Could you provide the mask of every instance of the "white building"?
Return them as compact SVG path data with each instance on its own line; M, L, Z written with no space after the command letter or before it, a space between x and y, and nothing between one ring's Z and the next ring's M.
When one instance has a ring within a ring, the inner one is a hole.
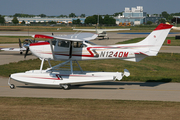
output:
M51 22L51 21L59 23L72 23L73 19L74 20L80 19L83 24L85 19L86 18L68 18L64 17L64 18L53 17L49 18L50 17L43 17L43 18L36 16L38 17L30 17L32 18L28 17L17 17L17 18L20 24L22 21L25 21L25 24L30 24L32 22L37 23L41 22L39 23L47 22ZM4 17L6 22L7 23L11 23L13 18L14 17Z
M131 9L127 7L126 7L122 16L118 15L120 16L114 18L116 19L116 24L123 23L132 23L136 25L139 25L144 23L145 21L146 16L146 12L143 12L143 6L139 6L135 7L137 8L133 7Z

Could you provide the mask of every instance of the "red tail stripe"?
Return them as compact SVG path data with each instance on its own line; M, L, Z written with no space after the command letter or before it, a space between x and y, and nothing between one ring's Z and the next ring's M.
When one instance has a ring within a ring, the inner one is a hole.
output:
M160 23L162 24L158 24L160 25L156 27L157 28L153 30L157 30L168 29L170 28L174 25L171 25Z

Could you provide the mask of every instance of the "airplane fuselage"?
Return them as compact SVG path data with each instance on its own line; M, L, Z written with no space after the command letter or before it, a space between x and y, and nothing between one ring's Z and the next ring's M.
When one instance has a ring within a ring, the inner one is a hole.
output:
M130 61L136 57L138 53L132 49L139 47L137 48L143 48L147 46L127 46L123 45L119 46L107 46L91 45L85 42L80 42L81 46L75 46L75 43L72 44L72 53L70 53L70 49L70 45L64 46L60 46L58 42L59 42L58 39L55 45L54 44L52 50L49 42L47 42L35 43L30 45L30 49L32 53L36 55L37 57L54 60L67 60L70 58L70 54L71 54L71 59L79 61L80 60L88 60L107 59L113 59L111 58L120 59L128 60ZM52 52L53 50L53 54Z

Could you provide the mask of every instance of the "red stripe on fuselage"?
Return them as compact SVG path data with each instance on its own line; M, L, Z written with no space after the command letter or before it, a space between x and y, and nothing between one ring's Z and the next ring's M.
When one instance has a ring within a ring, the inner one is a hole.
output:
M49 45L51 43L47 42L40 42L36 43L31 43L30 46L34 46L43 45Z

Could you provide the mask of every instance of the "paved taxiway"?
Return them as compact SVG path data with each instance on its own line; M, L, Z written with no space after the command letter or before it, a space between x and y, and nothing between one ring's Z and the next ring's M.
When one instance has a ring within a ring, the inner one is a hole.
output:
M8 78L6 78L0 77L0 96L15 97L35 97L56 98L74 98L95 99L111 99L132 100L143 100L164 101L180 101L180 83L163 83L141 82L111 82L101 83L91 84L80 86L72 86L72 90L63 90L59 88L44 87L28 86L25 85L21 83L16 82L12 80L11 83L13 83L16 85L16 89L10 89L8 85L7 86ZM95 40L92 42L99 44L105 45L108 44L112 44L129 39L137 37L144 37L148 35L122 35L112 32L114 33L109 33L109 37L112 39L106 40ZM7 64L10 62L16 62L20 60L24 60L24 59L23 55L20 55L19 52L0 52L0 64ZM175 53L179 51L180 51L180 47L171 47L163 46L163 47L160 52L166 52ZM31 55L26 58L27 59L32 59L37 58ZM19 45L11 44L13 45L9 47L17 46ZM4 45L0 43L0 48ZM3 47L7 47L8 45L7 44ZM1 31L0 35L2 35ZM51 33L47 33L45 34L49 34ZM174 48L173 50L171 49Z
M167 83L137 82L111 82L101 83L91 84L80 86L72 86L72 89L68 90L64 90L57 87L46 87L28 86L24 85L24 84L13 81L10 82L16 85L16 89L10 89L7 85L8 78L2 78L1 76L0 81L0 96L13 97L31 97L52 98L71 98L92 99L109 99L130 100L140 100L161 101L176 101L180 102L180 83Z

